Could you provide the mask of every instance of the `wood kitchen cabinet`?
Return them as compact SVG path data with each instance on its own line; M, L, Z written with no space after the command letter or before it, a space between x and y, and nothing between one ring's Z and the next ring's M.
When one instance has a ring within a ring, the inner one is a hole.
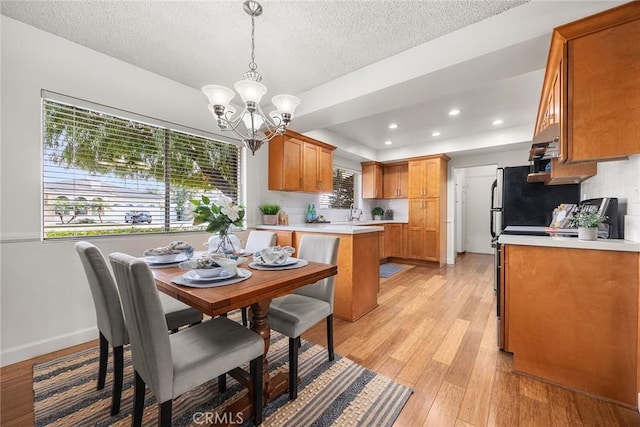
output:
M315 192L331 192L333 188L333 151L335 147L289 130L284 135L275 137L269 144L269 190Z
M506 338L505 350L513 352L513 370L637 408L637 393L640 389L640 348L638 344L640 330L638 320L640 256L635 252L516 245L508 244L503 246L503 257L504 284L501 288L502 314Z
M408 163L408 194L409 198L427 197L440 197L441 191L441 181L443 177L442 169L444 166L444 180L446 186L446 162L450 159L445 155L439 155L414 160L410 159Z
M406 251L405 256L410 259L418 259L432 261L439 261L440 245L439 235L440 223L439 213L440 209L440 202L439 198L418 198L409 200L409 219L407 237L405 247Z
M640 68L640 2L631 2L580 20L554 28L535 128L537 134L553 123L559 123L559 143L557 155L560 163L566 163L614 160L640 153Z
M409 211L409 219L404 244L404 257L410 259L439 262L442 266L446 260L446 205L447 163L449 159L445 154L412 159L409 159L408 165Z
M361 162L362 170L362 199L377 198L383 198L383 164L376 162Z
M404 224L398 223L388 223L384 225L385 227L385 258L404 258Z
M383 168L383 198L387 199L406 198L408 197L408 162L403 162L401 163L385 164Z

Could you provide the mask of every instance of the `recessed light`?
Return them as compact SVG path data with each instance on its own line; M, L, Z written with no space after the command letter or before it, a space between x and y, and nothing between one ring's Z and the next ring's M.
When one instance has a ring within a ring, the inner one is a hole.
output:
M395 123L391 123L388 127L390 129L397 129L398 127L399 126Z
M392 143L392 141L388 140L386 142L385 140L385 145L391 145Z
M451 116L455 116L459 115L461 111L458 109L454 109L450 110L448 114Z
M440 132L436 131L432 133L432 136L435 137L442 135L441 134Z
M492 124L495 125L499 125L503 123L503 120L501 119L497 119L493 121Z

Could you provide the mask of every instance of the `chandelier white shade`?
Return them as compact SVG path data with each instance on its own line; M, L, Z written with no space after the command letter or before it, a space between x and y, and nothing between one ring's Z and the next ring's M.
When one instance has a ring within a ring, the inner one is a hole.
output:
M202 92L207 96L209 103L209 109L217 121L218 128L223 131L228 131L234 134L235 139L242 141L253 153L262 145L277 135L284 133L294 114L296 107L300 104L300 100L295 96L282 94L272 97L272 103L277 109L265 116L260 107L260 103L268 88L261 83L262 77L257 71L257 65L255 61L255 31L254 18L262 14L262 6L256 1L248 0L243 3L245 12L251 16L252 29L251 40L251 60L248 71L244 73L245 78L235 83L234 88L244 104L243 110L238 115L231 103L236 94L232 89L218 85L207 85L202 88Z

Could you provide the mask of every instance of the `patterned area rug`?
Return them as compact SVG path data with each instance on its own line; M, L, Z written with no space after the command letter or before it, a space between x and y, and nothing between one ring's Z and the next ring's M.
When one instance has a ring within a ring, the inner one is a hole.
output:
M328 362L326 348L304 341L299 353L299 375L301 379L297 401L289 402L286 393L265 407L265 426L391 426L411 394L411 389L404 387L337 354L334 362ZM112 375L112 360L110 354L106 385L103 390L96 391L98 367L98 348L86 350L34 366L35 426L66 426L75 425L118 426L130 426L133 394L133 372L128 345L125 349L125 367L121 412L112 418L109 414L111 401ZM222 396L217 391L217 381L213 380L198 388L179 397L173 403L173 426L202 426L202 413L215 413L216 409L222 410L229 402L239 398L248 391L228 375L227 390ZM288 339L273 331L269 355L271 372L288 368ZM143 426L157 426L157 404L147 387Z

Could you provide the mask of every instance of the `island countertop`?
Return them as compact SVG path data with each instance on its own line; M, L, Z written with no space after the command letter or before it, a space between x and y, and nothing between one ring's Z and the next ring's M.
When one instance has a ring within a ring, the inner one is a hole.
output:
M316 233L339 234L347 234L352 235L356 234L369 233L384 231L384 226L356 225L347 224L317 223L300 223L302 224L278 225L273 226L265 225L260 225L256 226L257 229L279 231L286 231L309 232Z
M517 235L506 235L504 234L499 237L499 244L529 246L550 247L578 249L616 251L631 252L640 252L640 243L619 239L598 239L594 241L581 240L577 238L573 237L541 236Z

